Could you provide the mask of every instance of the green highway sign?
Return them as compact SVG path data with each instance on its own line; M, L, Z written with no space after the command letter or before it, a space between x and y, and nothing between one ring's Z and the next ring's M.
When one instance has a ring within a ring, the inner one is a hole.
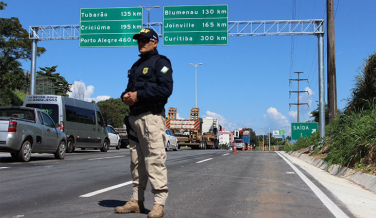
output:
M137 46L137 41L132 39L133 35L140 32L143 27L143 7L134 7L132 8L82 8L80 11L80 47L114 47Z
M314 133L318 131L318 124L317 122L313 122L311 123L291 123L291 134L292 140L298 140L303 137L309 137Z
M96 34L80 35L80 47L114 47L133 46L137 46L137 41L132 39L134 38L133 37L134 33L130 33L126 34Z
M166 20L164 24L164 31L171 32L192 31L220 31L224 32L228 31L228 19L226 18L208 18L204 20L202 19L182 19Z
M120 20L142 20L143 16L143 12L142 7L130 7L126 8L81 8L80 11L80 20L81 22L86 21L99 21Z
M80 29L80 34L87 34L106 33L138 33L142 28L142 22L140 25L140 22L136 20L132 20L130 21L113 21L107 22L103 21L81 22Z
M172 45L228 45L228 5L205 5L203 6L164 6L163 19L163 45L169 46Z
M273 130L273 135L285 135L285 130Z

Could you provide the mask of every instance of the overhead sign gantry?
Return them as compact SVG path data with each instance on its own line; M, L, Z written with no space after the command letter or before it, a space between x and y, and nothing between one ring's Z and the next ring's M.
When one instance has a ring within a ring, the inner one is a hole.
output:
M165 18L164 14L164 23L158 22L150 22L149 18L147 23L142 24L143 27L154 28L163 41L165 36L177 37L184 36L183 33L177 30L177 25L185 25L186 30L191 32L184 32L187 36L191 36L193 41L195 36L196 45L209 45L205 43L207 36L209 37L208 43L215 40L210 40L210 36L214 36L225 37L225 35L238 37L247 36L283 36L306 35L314 35L318 37L318 51L319 97L319 129L321 138L325 138L325 99L324 66L324 43L323 39L324 33L324 19L298 20L278 20L256 21L228 21L227 30L222 32L224 17L228 15L227 4L225 10L223 5L213 5L208 8L199 9L209 13L207 17L201 17L197 14L195 19L207 21L197 23L193 20L195 15L191 15L186 22L184 16L172 16L168 11ZM36 63L37 41L46 40L75 40L80 38L80 26L76 25L51 25L47 26L29 26L29 38L32 39L32 50L31 73L32 78L31 85L31 94L35 94L35 81ZM204 30L216 32L206 36L205 33L199 33L190 30L195 30L192 24L197 25L203 25ZM186 42L181 41L179 42L175 41L167 42L165 45L187 45L188 39ZM209 16L212 7L219 7L220 13L214 16ZM175 25L164 29L164 26L167 25L166 21L174 22ZM165 6L164 11L173 7L181 7L180 11L185 9L181 6ZM221 41L218 45L228 44L228 39ZM214 21L218 21L219 25L214 28ZM97 34L114 34L112 33L94 33ZM196 7L194 6L186 6L189 12L189 7ZM138 7L141 8L151 8L149 7ZM216 45L215 42L210 45ZM209 7L207 6L198 6L201 7ZM129 46L133 46L130 42ZM196 37L200 38L197 41ZM135 30L139 28L139 24L138 26Z

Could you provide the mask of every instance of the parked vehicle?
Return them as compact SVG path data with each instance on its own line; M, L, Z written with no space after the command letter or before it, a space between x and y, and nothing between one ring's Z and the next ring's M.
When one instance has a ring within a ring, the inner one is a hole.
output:
M121 139L118 132L116 131L115 130L112 126L108 125L106 126L106 130L108 134L109 142L109 146L112 147L116 147L117 150L119 150L121 145Z
M60 129L67 135L67 153L73 152L77 148L99 148L103 152L107 152L109 145L109 139L105 127L106 125L99 108L96 104L63 96L51 95L27 95L23 104L23 106L39 108L45 111L55 122L60 124Z
M59 125L55 123L49 115L39 109L26 107L15 106L13 107L0 107L0 152L9 152L13 158L17 158L21 161L26 162L30 161L31 153L53 153L57 159L64 159L66 151L66 134L59 129Z
M245 148L245 144L243 140L241 139L235 139L234 141L234 145L235 145L237 149L242 149L244 145Z
M114 128L117 133L118 131L121 142L121 146L119 147L123 148L127 148L127 147L129 143L127 131L125 124L123 128Z
M174 151L178 151L180 148L178 144L178 140L177 139L174 135L171 130L167 129L166 130L166 142L165 147L166 151L169 151L172 147Z

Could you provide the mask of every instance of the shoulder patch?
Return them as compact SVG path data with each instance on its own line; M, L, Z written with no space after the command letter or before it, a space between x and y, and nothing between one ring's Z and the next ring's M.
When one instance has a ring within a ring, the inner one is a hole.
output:
M148 72L148 68L146 68L148 67L144 68L142 73L145 74L149 73Z
M161 70L161 72L165 74L165 72L166 74L169 69L168 67L164 66Z

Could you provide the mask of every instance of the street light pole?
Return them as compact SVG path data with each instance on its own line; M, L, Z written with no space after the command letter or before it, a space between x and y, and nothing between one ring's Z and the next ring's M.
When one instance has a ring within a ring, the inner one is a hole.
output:
M269 152L270 150L270 128L269 126L269 131L268 135L269 139Z
M265 146L264 141L264 130L263 133L263 148ZM264 129L262 126L260 129Z
M197 67L198 65L202 65L202 63L194 64L190 63L191 66L192 64L195 68L195 108L197 108Z

